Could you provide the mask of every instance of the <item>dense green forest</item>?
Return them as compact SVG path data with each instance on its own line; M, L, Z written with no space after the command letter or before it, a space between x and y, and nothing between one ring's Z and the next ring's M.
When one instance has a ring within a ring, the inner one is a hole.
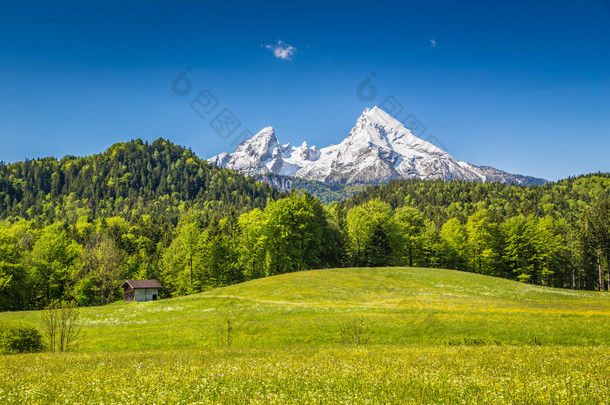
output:
M179 210L183 210L197 203L207 202L219 211L225 211L230 207L245 208L264 207L268 198L277 199L282 194L272 188L228 170L218 168L197 157L193 152L162 139L149 144L139 140L115 144L102 154L81 158L67 156L59 161L53 158L29 160L8 165L0 163L0 218L17 217L28 219L42 219L47 222L75 216L82 207L93 217L121 216L127 220L146 214L160 214L176 223Z
M257 175L255 180L271 185L280 190L291 191L305 191L312 195L316 196L322 203L327 204L336 201L341 201L359 193L367 187L366 185L329 184L318 181L302 179L303 178L271 174Z
M340 210L347 213L347 220L363 209L384 214L386 219L380 219L375 225L385 230L379 234L392 235L399 226L399 239L408 235L407 242L400 251L408 255L407 264L463 270L556 287L587 289L610 289L608 282L610 275L610 175L605 172L562 180L540 186L518 186L499 183L478 183L451 181L402 180L368 188L361 193L339 204ZM408 226L399 225L406 217Z
M610 175L601 173L530 187L488 183L405 180L370 187L346 200L325 205L306 191L285 193L228 170L211 166L190 151L161 139L150 144L138 141L116 144L102 154L80 158L68 156L59 161L51 158L0 165L0 310L39 309L55 299L74 299L81 305L101 305L119 298L122 280L156 278L164 285L163 296L181 295L269 275L324 267L405 265L458 269L556 287L605 290L610 270Z
M211 165L188 150L162 139L149 144L138 140L114 145L103 153L83 158L67 156L60 160L49 158L0 165L0 310L38 308L56 298L75 298L82 304L105 303L116 296L116 278L160 278L158 265L164 249L171 244L174 230L183 216L190 210L201 212L200 220L236 215L266 206L267 202L286 195L273 188L225 169Z
M414 179L392 181L387 184L371 186L357 195L345 201L344 206L348 209L367 201L378 198L389 204L393 209L406 205L410 205L425 213L427 218L441 223L452 217L457 217L462 221L482 207L486 207L505 218L521 214L527 216L531 214L538 216L551 215L571 221L575 221L591 206L600 200L610 197L610 173L595 173L571 178L538 186L517 186L500 183L489 183Z

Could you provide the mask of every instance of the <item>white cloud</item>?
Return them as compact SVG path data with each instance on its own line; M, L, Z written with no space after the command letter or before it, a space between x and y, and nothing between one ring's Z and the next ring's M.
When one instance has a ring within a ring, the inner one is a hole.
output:
M296 48L292 46L287 44L280 40L278 40L277 44L273 45L265 45L265 49L266 48L272 51L275 57L286 60L292 60L292 58L295 54L297 50Z
M435 39L430 39L430 43L433 48L435 48L437 44Z

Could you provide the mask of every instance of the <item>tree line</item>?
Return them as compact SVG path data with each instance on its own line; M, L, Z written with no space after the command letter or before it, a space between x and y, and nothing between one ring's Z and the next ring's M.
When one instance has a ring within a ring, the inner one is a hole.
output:
M66 156L62 159L46 158L8 164L0 163L0 218L39 219L47 223L57 220L73 220L84 208L92 218L119 216L129 221L133 218L148 214L161 215L176 224L180 212L196 203L206 202L225 212L229 207L246 208L264 207L269 199L279 199L283 194L272 187L209 163L199 158L189 149L185 149L164 139L159 139L149 144L140 140L115 144L103 153L85 157Z
M42 308L54 300L75 300L81 305L97 305L109 303L121 296L118 288L124 279L157 279L164 285L163 296L184 295L261 277L317 268L360 266L414 266L456 269L548 286L584 289L606 289L610 273L610 200L603 199L587 209L576 224L550 215L500 217L488 208L480 208L462 221L454 216L439 226L410 204L394 209L388 203L376 198L346 210L342 204L322 205L318 199L306 193L291 193L288 197L271 202L263 209L256 208L238 215L233 209L225 217L210 208L192 208L182 214L176 226L159 227L163 223L149 216L142 216L139 223L131 224L119 216L92 220L82 217L73 225L62 220L38 229L36 221L3 221L0 226L0 303L4 309Z
M150 144L139 141L115 145L103 154L82 158L46 159L0 166L0 199L6 202L0 210L0 310L42 309L55 300L74 300L80 305L103 305L121 297L120 284L126 279L158 279L164 287L161 296L177 296L261 277L316 268L363 266L414 266L456 269L556 287L584 289L607 289L610 276L610 176L599 173L544 185L527 187L494 183L482 183L406 180L370 187L346 200L323 205L318 198L305 192L282 193L230 171L208 165L190 152L161 139ZM199 189L181 184L190 174ZM118 189L116 178L128 179Z

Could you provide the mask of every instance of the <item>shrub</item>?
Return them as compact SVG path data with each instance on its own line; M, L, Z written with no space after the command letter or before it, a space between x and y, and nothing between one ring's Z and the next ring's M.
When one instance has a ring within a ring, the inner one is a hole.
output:
M35 326L24 324L17 324L4 327L4 331L0 337L0 341L3 351L10 353L17 353L38 352L43 350L43 337L39 330Z
M74 349L78 343L78 339L81 333L80 316L76 302L68 302L53 300L41 313L41 318L42 326L48 349L51 351L65 352Z
M479 337L450 337L443 342L449 346L459 346L464 345L468 346L489 345L500 345L500 342L494 339L487 339Z
M353 320L339 325L339 332L341 340L345 343L349 344L358 345L368 343L370 330L363 320Z

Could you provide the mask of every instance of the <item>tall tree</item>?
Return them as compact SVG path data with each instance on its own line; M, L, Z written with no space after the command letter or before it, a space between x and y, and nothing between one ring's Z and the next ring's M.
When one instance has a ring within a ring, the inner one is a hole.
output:
M393 219L396 225L400 245L398 251L401 260L398 262L405 263L412 267L417 258L421 254L422 240L422 236L426 228L424 217L420 211L412 207L404 206L395 211Z
M459 270L465 270L467 267L467 237L463 226L457 218L452 218L443 224L440 231L441 245L441 265L447 268Z
M585 237L588 238L596 249L598 272L598 289L604 290L605 276L603 270L603 263L605 258L607 268L608 280L610 280L610 200L604 199L591 207L585 212L584 217ZM610 290L610 281L607 288Z
M355 265L366 265L365 251L369 256L374 246L370 247L375 229L384 231L389 241L394 241L396 233L392 219L392 211L390 205L378 199L374 199L350 210L347 215L347 225L349 241L350 254L352 261Z
M485 208L476 212L468 218L466 225L466 230L468 237L468 242L470 253L471 266L476 272L486 274L492 273L494 265L493 236L493 230L494 226L490 220L488 212Z
M75 263L75 259L79 256L81 249L80 245L70 240L64 228L62 223L56 223L45 228L38 239L35 243L29 258L31 277L34 283L35 295L35 299L39 302L41 306L49 303L55 299L60 299L64 296L72 267Z
M530 270L530 264L533 253L533 247L528 232L529 225L525 217L519 215L509 219L500 225L500 231L504 244L501 254L502 260L510 271L516 275L519 280L524 281L530 281L531 277Z
M119 287L124 280L125 272L125 266L123 253L117 247L111 238L103 234L95 233L89 240L86 246L81 252L79 263L79 270L77 276L80 280L80 285L84 285L89 288L92 296L95 297L95 301L87 303L95 303L103 305L112 302L116 296ZM79 290L80 299L77 299L81 304L87 301L87 291Z
M230 235L230 222L225 218L220 220L214 219L206 229L201 233L197 247L197 255L195 256L196 266L199 272L196 276L202 288L207 289L235 283L243 280L243 275L239 269L238 256L234 240Z
M14 310L23 309L26 299L26 291L28 287L26 284L25 274L19 242L15 229L0 222L0 311Z
M263 277L266 275L265 260L265 254L263 240L264 213L257 208L249 212L243 214L239 217L238 224L238 259L246 280Z
M381 223L374 223L373 225L371 237L365 247L363 257L364 264L369 267L375 267L388 266L390 263L392 252L391 242L388 234Z
M265 218L262 232L263 242L263 247L266 253L266 266L268 275L317 268L324 265L321 260L329 246L325 245L324 240L330 229L325 212L319 201L307 194L300 195L293 192L290 197L270 203L265 210Z

